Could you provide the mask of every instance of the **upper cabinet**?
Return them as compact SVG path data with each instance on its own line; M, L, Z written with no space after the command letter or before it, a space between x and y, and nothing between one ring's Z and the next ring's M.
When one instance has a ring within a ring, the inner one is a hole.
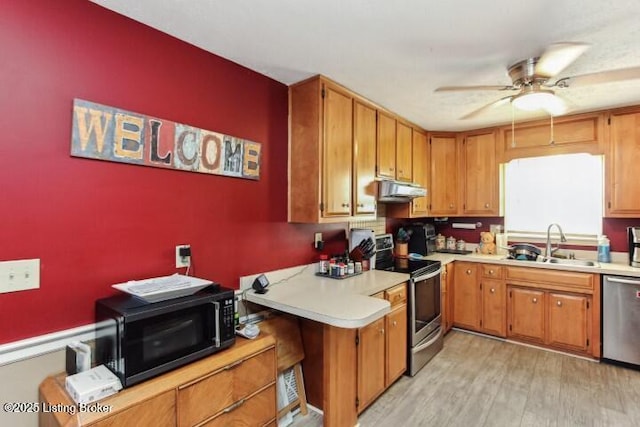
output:
M610 116L609 142L605 156L606 160L605 215L609 217L633 217L638 218L640 214L640 189L637 178L637 169L640 162L640 108L613 111Z
M604 145L604 124L603 113L587 113L578 115L557 117L553 119L553 123L550 119L515 124L515 126L503 126L500 130L501 135L498 150L502 162L507 162L515 158L534 157L556 154L583 153L602 154Z
M455 216L459 214L459 146L456 134L432 134L429 139L430 151L430 181L429 195L430 203L429 212L430 216Z
M462 135L461 157L462 191L463 201L462 214L470 216L500 216L500 193L499 167L496 161L496 137L497 133L494 129L485 131L471 132Z
M396 119L392 116L379 110L377 120L377 176L383 178L392 179L396 179Z
M375 181L376 153L376 112L375 108L357 100L354 100L354 138L353 142L354 152L354 215L374 215L376 212L376 195L377 187Z
M400 122L397 122L396 131L396 179L402 181L409 182L413 182L412 169L412 131L411 127Z
M351 215L352 210L353 148L353 97L349 92L321 78L313 78L290 87L289 196L289 222L327 222L346 221Z

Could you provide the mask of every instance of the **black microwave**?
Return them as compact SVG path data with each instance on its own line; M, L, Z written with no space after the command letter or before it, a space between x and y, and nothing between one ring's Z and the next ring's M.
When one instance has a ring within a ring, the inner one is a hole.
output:
M127 387L214 353L230 346L235 342L234 311L234 291L217 285L212 285L192 295L153 303L148 303L136 297L124 294L102 299L96 301L96 343L95 347L96 363L105 365L120 378L123 387Z

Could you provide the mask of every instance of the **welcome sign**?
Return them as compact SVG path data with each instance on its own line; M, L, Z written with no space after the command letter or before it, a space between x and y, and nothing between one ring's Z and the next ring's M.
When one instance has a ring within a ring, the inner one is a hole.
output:
M258 180L260 175L261 144L227 135L119 109L79 99L74 99L72 127L71 156L125 163Z

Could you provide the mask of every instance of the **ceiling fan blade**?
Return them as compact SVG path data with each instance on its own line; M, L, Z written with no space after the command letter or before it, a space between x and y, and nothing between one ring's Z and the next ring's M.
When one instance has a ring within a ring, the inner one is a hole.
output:
M627 80L640 79L640 66L636 67L633 67L621 69L604 71L580 75L561 79L555 82L553 86L564 88L565 87L575 87L596 84L614 82Z
M501 85L478 85L474 86L445 86L437 88L433 91L438 92L443 92L447 91L451 92L462 91L471 91L494 90L515 90L517 89L510 85L509 86Z
M505 104L509 102L514 96L508 96L500 99L484 106L469 113L462 117L461 118L462 120L471 119L476 117L492 109Z
M544 77L549 78L558 74L574 61L588 49L590 45L586 43L576 42L561 42L552 44L548 47L538 60L535 66L535 74Z

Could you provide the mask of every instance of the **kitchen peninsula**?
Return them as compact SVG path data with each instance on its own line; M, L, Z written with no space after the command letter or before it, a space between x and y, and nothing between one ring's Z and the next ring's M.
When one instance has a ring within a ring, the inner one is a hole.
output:
M361 363L356 345L359 329L372 325L384 324L383 320L391 310L391 304L385 298L385 290L398 288L405 293L405 283L410 277L406 274L374 270L349 278L340 280L314 275L315 266L300 267L298 272L282 280L274 280L271 273L266 274L273 282L266 294L258 294L251 290L246 293L246 299L251 302L300 317L305 345L305 386L310 403L323 409L325 426L348 426L357 424L358 368ZM241 279L241 288L246 288L253 280L255 275Z

